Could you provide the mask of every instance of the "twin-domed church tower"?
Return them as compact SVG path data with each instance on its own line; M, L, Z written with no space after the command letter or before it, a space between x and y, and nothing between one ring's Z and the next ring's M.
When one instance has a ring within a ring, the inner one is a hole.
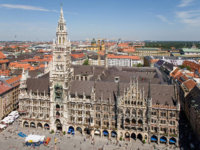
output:
M56 34L56 40L53 44L53 59L50 71L50 119L51 129L55 130L58 129L62 130L66 130L65 128L67 125L67 107L68 93L71 79L73 74L73 70L71 67L71 55L70 57L71 51L71 45L69 39L68 41L68 36L67 32L66 25L64 18L62 6L60 12L60 17L58 23Z

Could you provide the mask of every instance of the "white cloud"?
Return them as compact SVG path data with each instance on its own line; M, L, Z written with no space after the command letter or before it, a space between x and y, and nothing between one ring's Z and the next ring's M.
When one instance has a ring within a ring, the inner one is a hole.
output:
M176 12L177 17L179 18L181 22L186 24L189 25L196 26L200 26L200 10L192 10L190 11L182 11Z
M186 7L190 5L194 0L181 0L181 3L177 6L180 7Z
M22 5L8 4L0 4L0 7L14 9L30 10L38 11L51 12L59 13L60 11L55 10L51 10L40 7L38 7L27 5ZM64 13L71 15L78 15L78 13L76 12L72 12L64 11Z
M161 15L157 15L155 16L161 20L161 21L169 24L174 24L168 20L165 16Z
M22 5L8 4L0 4L0 7L8 8L15 9L32 10L39 11L47 11L45 12L50 11L50 10L44 8L38 7L27 5Z

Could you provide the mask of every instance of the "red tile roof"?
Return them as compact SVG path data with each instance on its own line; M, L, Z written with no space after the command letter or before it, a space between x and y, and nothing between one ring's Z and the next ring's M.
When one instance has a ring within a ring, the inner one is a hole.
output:
M18 47L18 45L13 45L9 46L9 47L14 49Z
M14 62L10 63L10 66L8 67L13 68L21 68L19 69L24 68L26 70L35 70L40 68L44 68L46 66L43 64L39 64L39 66L32 66L28 63L27 63Z
M184 61L182 65L185 66L189 66L191 69L191 71L195 72L193 71L198 70L199 74L200 72L200 64L190 61Z
M10 71L8 70L0 70L0 76L9 76L10 75Z
M0 59L5 59L7 57L3 54L4 53L0 51Z
M105 53L101 51L98 51L97 54L104 55L105 55Z
M46 58L42 59L36 58L32 58L34 59L25 59L20 61L23 62L47 62L51 61L51 58Z
M181 69L177 68L171 72L170 75L171 76L175 78L178 74L179 74L180 70Z
M194 80L190 79L188 80L183 83L185 86L189 91L193 89L196 85L197 84Z
M111 58L116 59L127 59L140 60L140 57L138 56L132 56L124 55L120 55L108 54L107 57L113 59Z
M77 54L71 54L72 57L77 58L81 58L85 57L85 54L84 53L81 53Z
M20 84L21 75L18 75L18 76L10 78L11 79L6 80L6 83L11 85L15 87L16 86Z
M159 59L152 59L151 58L150 63L155 63L159 61Z
M121 43L117 45L119 46L117 47L129 47L129 43Z
M6 63L10 61L6 59L4 60L0 60L0 64Z
M135 52L135 48L131 47L129 48L125 48L121 50L124 52Z
M11 87L6 84L2 81L0 81L0 94L2 94L11 89Z

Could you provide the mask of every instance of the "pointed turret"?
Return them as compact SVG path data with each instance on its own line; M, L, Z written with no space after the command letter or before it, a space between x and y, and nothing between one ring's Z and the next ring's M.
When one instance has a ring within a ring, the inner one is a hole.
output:
M62 5L61 4L60 17L60 22L65 22L64 18Z

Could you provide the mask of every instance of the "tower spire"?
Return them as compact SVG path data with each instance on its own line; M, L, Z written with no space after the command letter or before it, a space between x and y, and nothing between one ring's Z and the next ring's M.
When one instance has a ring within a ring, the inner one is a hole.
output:
M60 21L61 21L65 22L64 21L63 8L63 7L62 3L61 3L60 16Z

